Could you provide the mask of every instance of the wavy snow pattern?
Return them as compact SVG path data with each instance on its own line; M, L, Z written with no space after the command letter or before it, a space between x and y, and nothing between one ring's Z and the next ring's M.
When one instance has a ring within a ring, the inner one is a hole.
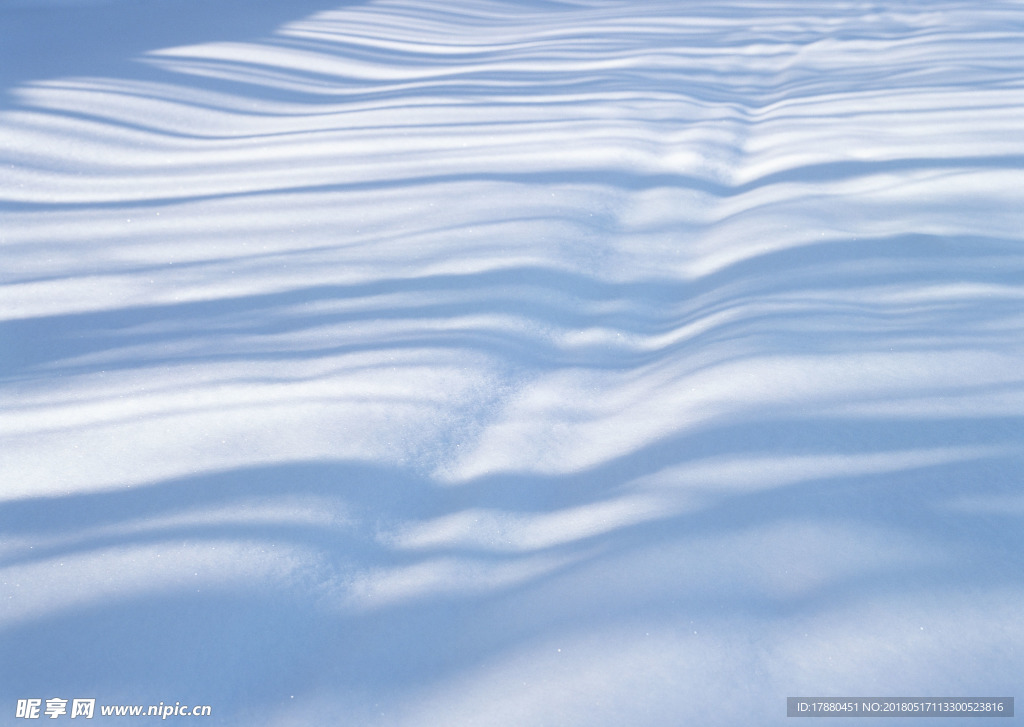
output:
M341 718L359 724L782 724L786 695L1014 695L1021 685L1024 372L1024 136L1024 13L1019 2L524 2L396 0L313 5L263 38L231 30L231 3L211 28L146 29L152 46L68 50L84 68L41 79L15 68L0 115L0 393L0 588L1 698L96 696L101 702L211 704L218 724L303 725ZM169 13L120 5L76 8L86 32L117 14ZM261 4L269 28L285 11Z

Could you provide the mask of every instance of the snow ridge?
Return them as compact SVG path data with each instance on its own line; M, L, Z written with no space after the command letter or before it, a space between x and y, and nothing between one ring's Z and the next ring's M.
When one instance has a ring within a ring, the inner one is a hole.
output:
M782 724L784 697L810 694L1013 695L1022 672L1020 619L1024 389L1024 136L1024 15L1018 2L692 2L395 0L328 4L263 36L187 42L102 64L102 72L19 81L0 108L0 652L1 698L94 695L110 703L178 700L212 705L222 724L303 725L341 714L359 724Z

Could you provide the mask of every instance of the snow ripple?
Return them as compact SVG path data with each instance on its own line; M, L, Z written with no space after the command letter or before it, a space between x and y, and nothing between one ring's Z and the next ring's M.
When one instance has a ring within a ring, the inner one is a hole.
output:
M33 655L1 669L4 699L63 689L133 703L195 694L232 724L316 724L328 709L356 723L776 724L783 697L799 694L1013 694L1022 673L1020 496L1024 423L1024 136L1024 15L1019 2L537 2L385 0L346 3L291 21L264 38L194 39L10 88L0 112L0 599L2 652ZM138 651L143 642L164 655L159 665Z

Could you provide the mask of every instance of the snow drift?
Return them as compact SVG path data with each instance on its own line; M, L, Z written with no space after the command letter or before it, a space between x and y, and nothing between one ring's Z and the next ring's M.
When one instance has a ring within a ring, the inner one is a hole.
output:
M19 39L0 78L0 316L0 710L23 698L92 697L105 704L211 704L210 724L564 725L783 724L786 696L1015 696L1023 674L1024 456L1024 13L1019 2L505 2L485 0L205 4L170 2L0 5L0 23Z

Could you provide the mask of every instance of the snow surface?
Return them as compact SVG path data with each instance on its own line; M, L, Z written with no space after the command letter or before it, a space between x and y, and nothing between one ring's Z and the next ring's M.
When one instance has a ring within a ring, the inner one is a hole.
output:
M639 0L321 0L0 0L0 714L12 715L17 698L94 697L102 704L211 704L210 725L784 725L786 696L1024 696L1024 7L1019 0Z

